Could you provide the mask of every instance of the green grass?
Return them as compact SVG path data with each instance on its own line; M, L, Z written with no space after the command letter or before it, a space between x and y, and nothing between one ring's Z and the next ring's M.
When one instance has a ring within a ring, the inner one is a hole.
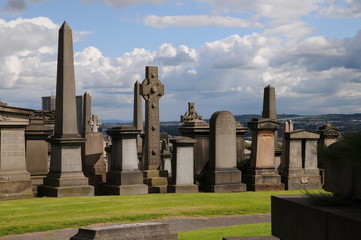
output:
M219 240L225 237L235 237L258 236L271 236L271 223L256 223L258 224L238 225L226 227L209 228L191 231L179 232L178 237L179 235L179 240Z
M270 213L270 195L301 194L301 191L281 191L279 192L266 192L220 193L175 194L157 194L125 196L70 197L64 198L40 198L6 201L0 202L0 236L23 233L58 229L79 227L97 223L128 222L138 222L153 219L160 219L170 217L206 217L232 215L259 214Z

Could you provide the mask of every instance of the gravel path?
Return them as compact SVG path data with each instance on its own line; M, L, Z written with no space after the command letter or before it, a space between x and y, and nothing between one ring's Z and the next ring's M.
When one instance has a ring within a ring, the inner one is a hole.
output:
M263 214L261 215L245 215L225 217L198 218L171 218L160 220L153 220L148 222L160 222L169 223L173 229L178 232L183 231L187 231L205 228L210 228L226 226L239 225L250 224L255 223L270 222L271 218L269 214ZM18 235L13 235L5 237L0 238L2 240L69 240L69 238L77 233L78 229L73 228L69 229L66 229L50 231L31 233L24 234ZM277 239L272 237L266 238L258 238L259 239ZM236 239L251 239L249 238L233 238ZM251 238L252 239L257 240L257 238Z

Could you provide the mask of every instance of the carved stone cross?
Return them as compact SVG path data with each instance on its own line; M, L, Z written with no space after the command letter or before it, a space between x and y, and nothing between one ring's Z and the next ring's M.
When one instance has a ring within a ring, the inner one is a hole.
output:
M140 86L140 93L146 101L145 110L145 148L144 161L146 170L159 170L161 161L160 154L160 134L159 111L159 100L164 94L164 86L158 78L158 67L152 66L146 66L146 77Z

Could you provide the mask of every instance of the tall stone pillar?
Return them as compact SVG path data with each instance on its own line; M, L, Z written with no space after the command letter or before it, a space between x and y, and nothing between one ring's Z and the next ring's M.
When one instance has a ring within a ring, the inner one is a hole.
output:
M90 196L94 195L94 190L92 186L88 185L88 180L84 175L82 170L81 145L86 141L78 135L77 119L74 68L72 36L72 31L68 24L64 22L59 31L58 66L57 77L56 100L56 110L54 135L48 140L51 144L51 155L50 170L48 175L44 180L44 185L38 186L38 196L66 197L67 196Z
M26 168L25 137L25 128L29 123L29 118L33 111L29 109L18 108L7 106L6 104L0 103L0 200L6 200L28 198L33 197L30 175Z
M46 126L45 126L43 118L36 116L32 116L30 119L30 124L26 128L25 132L26 146L26 161L27 171L31 174L32 186L34 196L37 196L37 187L43 184L43 180L48 173L49 166L48 165L48 145L47 138L54 132Z
M196 140L190 138L183 137L181 138L177 138L170 140L173 145L172 162L172 174L171 183L168 187L168 192L177 193L193 193L198 192L198 186L194 184L194 171L193 167L194 157L194 146Z
M131 126L123 126L121 127L113 128L107 132L112 138L112 156L110 170L107 174L107 182L102 188L103 194L110 195L123 195L144 194L148 194L148 186L143 183L143 173L138 168L138 162L136 144L136 138L140 131Z
M250 168L244 175L244 182L247 183L247 190L252 191L263 191L280 190L284 190L284 186L281 182L281 177L275 167L275 133L278 128L279 124L276 122L269 119L258 119L256 118L251 120L253 122L248 122L248 126L252 132L252 144L251 159Z
M204 172L205 182L200 183L200 190L210 192L239 192L247 190L245 184L241 183L241 172L237 168L236 132L236 125L234 117L229 111L218 111L213 114L210 121L210 131L209 162L208 169Z
M143 117L142 101L142 97L140 93L140 85L138 81L136 81L134 85L134 98L133 121L133 125L136 129L140 130L140 133L137 137L137 151L141 159L141 157L143 150L143 142L141 136L141 134L144 134Z
M159 106L159 100L164 94L164 86L158 78L158 67L152 66L147 66L145 73L146 77L140 86L140 92L145 100L145 130L144 137L145 145L143 157L145 182L149 187L149 193L166 192L167 190L168 178L168 172L164 170L160 170L161 166L160 137Z
M314 189L318 189L322 188L320 171L317 165L317 142L319 139L319 133L307 130L298 130L294 131L285 133L285 154L282 173L282 178L284 183L287 190Z

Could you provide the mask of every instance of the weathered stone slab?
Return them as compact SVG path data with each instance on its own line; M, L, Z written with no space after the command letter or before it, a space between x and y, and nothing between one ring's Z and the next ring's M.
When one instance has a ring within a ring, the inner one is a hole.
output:
M84 228L80 228L78 232L75 236L71 237L70 240L92 240L90 239L99 240L178 240L178 234L172 231L169 224L153 222L149 222L147 223L118 224L114 225Z

